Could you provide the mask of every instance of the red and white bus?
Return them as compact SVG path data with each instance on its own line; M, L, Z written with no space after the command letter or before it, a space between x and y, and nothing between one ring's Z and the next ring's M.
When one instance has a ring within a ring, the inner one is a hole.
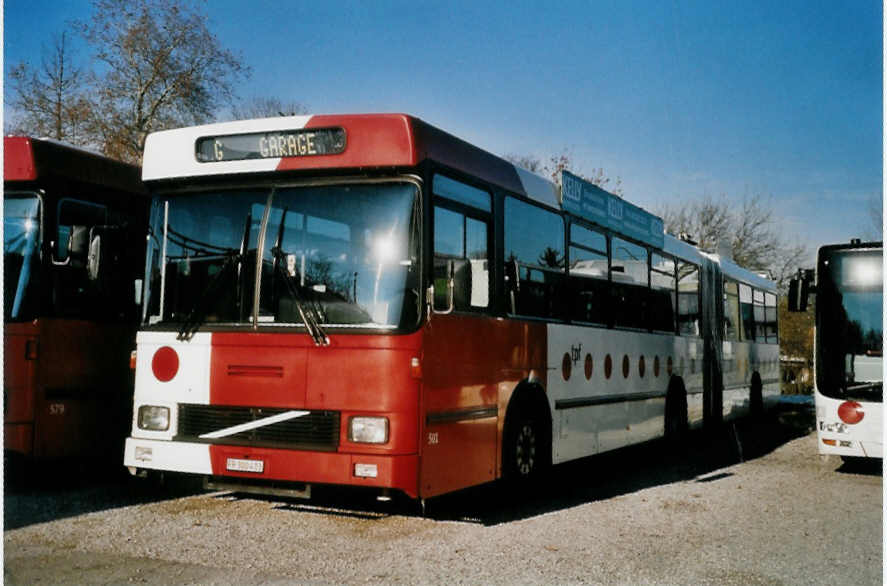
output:
M821 247L817 254L816 283L814 366L815 374L814 395L819 453L839 455L843 458L883 458L883 246L881 242L863 242L855 240L845 244L834 244ZM810 280L793 280L790 293L790 310L805 310Z
M6 455L40 459L80 455L96 460L99 455L119 457L129 426L117 423L121 418L128 421L133 383L128 359L139 323L137 305L143 274L148 201L138 168L61 143L24 137L5 137L4 142L4 444Z
M772 282L663 233L662 220L566 172L563 193L552 183L408 115L331 115L287 117L226 123L154 133L147 139L142 176L154 196L147 264L144 325L138 335L134 415L124 459L131 472L172 471L206 476L211 486L236 486L242 490L308 492L314 484L363 486L422 499L503 477L532 477L552 465L762 409L779 394L775 288Z

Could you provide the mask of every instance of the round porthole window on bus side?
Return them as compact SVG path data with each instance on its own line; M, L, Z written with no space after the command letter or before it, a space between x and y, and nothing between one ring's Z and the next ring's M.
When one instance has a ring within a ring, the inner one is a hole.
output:
M569 353L564 353L562 361L562 376L564 381L569 381L571 376L572 366L572 361Z

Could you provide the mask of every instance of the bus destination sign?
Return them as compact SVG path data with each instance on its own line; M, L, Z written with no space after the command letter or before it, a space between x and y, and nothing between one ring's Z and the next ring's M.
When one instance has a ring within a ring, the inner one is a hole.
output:
M346 148L346 134L344 128L319 128L288 130L219 136L201 137L196 142L196 158L200 163L273 158L314 156L341 154Z

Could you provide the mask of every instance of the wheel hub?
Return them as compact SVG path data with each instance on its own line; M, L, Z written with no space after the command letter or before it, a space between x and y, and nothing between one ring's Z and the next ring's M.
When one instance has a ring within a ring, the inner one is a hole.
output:
M523 476L529 476L534 469L536 461L536 443L535 430L531 424L525 423L519 430L516 443L515 461L518 472Z

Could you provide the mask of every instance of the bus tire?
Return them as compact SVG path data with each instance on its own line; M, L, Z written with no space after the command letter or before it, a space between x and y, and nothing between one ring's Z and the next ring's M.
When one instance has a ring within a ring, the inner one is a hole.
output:
M508 409L503 435L503 477L510 481L525 485L539 481L551 464L551 443L550 420L547 404L537 394L535 398L518 398L518 402Z
M666 396L665 409L664 436L668 441L675 441L681 439L686 435L689 427L688 423L687 392L682 378L678 376L673 376L670 381Z
M763 415L764 411L763 398L763 386L761 377L758 372L753 372L750 383L750 395L749 402L750 416L754 419L760 419Z

